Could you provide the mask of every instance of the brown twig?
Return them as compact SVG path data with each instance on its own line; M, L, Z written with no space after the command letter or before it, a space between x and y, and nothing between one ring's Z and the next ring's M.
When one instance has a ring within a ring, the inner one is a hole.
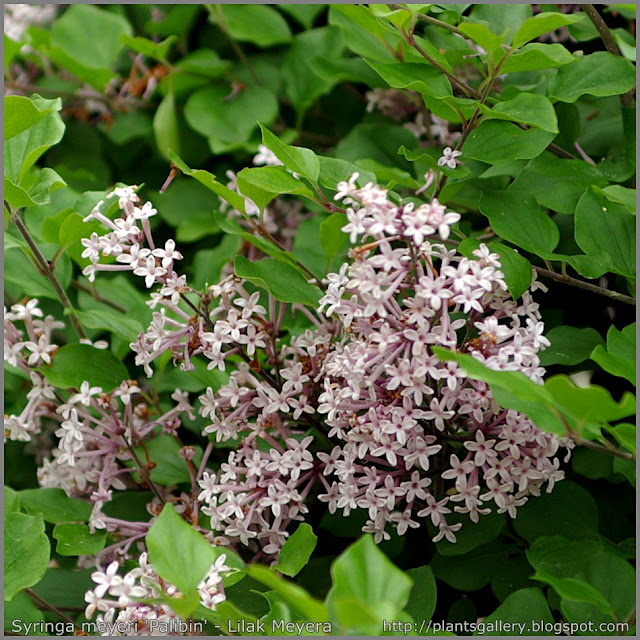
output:
M87 335L77 316L74 308L59 280L49 263L42 253L20 217L18 211L11 208L7 201L5 201L5 206L9 212L11 220L16 226L32 251L33 256L44 276L47 278L54 289L62 305L69 310L69 318L77 334L80 339L87 339Z
M72 280L71 284L73 287L90 295L97 301L105 304L109 306L115 310L121 313L128 313L128 310L117 303L110 300L104 297L93 287L89 287L76 280Z
M621 56L620 50L608 27L600 14L592 4L581 4L580 6L587 15L597 30L608 52L617 56ZM620 102L622 106L633 106L633 89L619 96Z

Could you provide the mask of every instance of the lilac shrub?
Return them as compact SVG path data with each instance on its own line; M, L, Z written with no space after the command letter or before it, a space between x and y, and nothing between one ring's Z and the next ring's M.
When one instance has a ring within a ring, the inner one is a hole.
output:
M533 291L544 288L535 278L518 303L508 293L498 256L482 244L469 258L459 254L449 239L450 227L460 219L437 201L393 203L386 190L370 183L359 189L356 174L339 185L335 199L347 206L345 231L352 246L346 262L324 279L325 293L316 309L284 304L231 273L202 293L192 289L175 268L182 256L171 239L161 248L154 243L148 218L157 213L149 201L141 205L135 187L116 188L107 198L116 198L121 214L112 220L100 211L103 201L89 215L110 230L82 241L91 264L83 271L91 280L100 271L133 271L150 290L151 324L130 347L149 378L159 357L168 352L175 365L188 372L198 357L229 380L218 389L208 387L199 400L198 412L207 423L201 434L210 440L198 469L193 464L194 447L181 447L180 454L189 466L193 490L179 494L150 484L157 494L148 507L151 521L134 523L107 517L102 510L115 491L125 489L133 469L118 464L136 457L133 447L161 433L176 437L182 421L196 417L186 393L175 390L171 409L153 411L143 382L125 381L111 395L87 384L63 400L32 367L48 362L57 347L50 341L54 318L42 318L36 301L14 306L5 317L5 357L31 373L34 386L23 414L7 418L6 431L11 440L38 437L43 419L57 426L58 445L38 470L42 486L63 488L70 496L88 496L93 506L90 528L118 531L121 541L101 552L99 563L128 554L132 544L143 538L166 500L195 525L208 518L209 527L199 527L212 544L250 550L253 558L275 561L294 521L303 521L313 499L323 502L330 513L363 510L369 515L362 531L373 533L376 542L421 526L429 526L434 540L454 541L462 523L451 519L453 514L467 514L473 523L493 510L516 517L518 507L562 478L559 456L568 455L574 442L537 429L525 415L498 407L486 383L468 378L457 363L440 361L433 347L468 353L491 369L520 371L538 384L543 380L538 353L548 345ZM304 315L310 327L294 336L285 331L286 312ZM219 469L207 464L216 445L228 446L238 442ZM103 603L99 587L89 603ZM102 264L102 255L116 259Z

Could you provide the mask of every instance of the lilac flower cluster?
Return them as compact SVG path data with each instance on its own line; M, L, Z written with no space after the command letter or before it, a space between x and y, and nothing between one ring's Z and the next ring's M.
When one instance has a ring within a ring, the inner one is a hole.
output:
M119 563L115 561L109 564L105 571L98 570L90 576L97 586L84 594L87 605L85 612L86 619L91 619L97 610L101 612L97 617L98 628L105 629L104 635L125 635L117 629L127 629L126 635L158 635L158 629L173 629L179 618L168 604L141 604L139 600L157 600L162 597L180 598L181 594L176 587L159 578L148 561L146 552L142 552L138 561L139 566L131 570L122 577L118 575ZM226 555L221 555L212 566L198 586L200 605L212 610L226 599L221 575L229 572L229 568L224 564ZM171 633L161 635L182 635L182 633Z
M141 206L134 187L114 189L122 215L112 220L95 208L91 215L110 230L83 241L89 279L99 271L130 270L152 288L148 304L154 311L151 325L130 345L149 378L154 360L168 351L182 370L194 369L194 358L200 358L226 382L215 390L209 386L199 398L198 412L205 421L202 434L209 441L197 469L193 466L194 447L180 447L188 467L192 486L178 495L174 487L156 487L149 479L152 460L141 461L134 448L163 433L175 438L183 418L196 419L186 393L174 391L174 406L163 412L147 393L144 382L126 381L109 395L86 383L64 397L31 368L50 361L57 347L51 342L52 318L43 319L35 301L13 307L5 318L5 359L31 374L34 386L22 415L4 418L8 437L27 440L44 428L60 440L38 472L41 485L62 488L71 496L88 496L93 505L90 527L118 533L118 542L102 551L96 561L100 564L129 555L133 543L141 541L166 500L176 501L176 509L212 543L250 552L254 558L275 561L294 521L303 521L314 498L327 505L329 513L363 510L369 517L363 529L379 541L428 524L434 539L454 542L461 525L451 514L466 514L474 522L493 509L516 518L518 507L562 478L560 449L570 450L574 442L538 430L525 415L498 407L485 383L468 378L455 362L442 362L434 353L433 346L469 354L492 369L520 371L538 383L544 374L537 353L548 345L538 307L528 290L517 303L508 293L498 256L483 244L467 258L451 247L450 232L461 217L436 200L397 202L375 184L357 187L358 174L339 184L335 199L347 206L345 231L352 245L347 261L324 281L325 293L316 309L282 303L231 273L202 293L192 289L173 266L182 257L172 241L156 249L147 218L156 212L149 201ZM128 522L105 516L103 508L117 490L148 481L156 496L148 506L150 522ZM122 584L111 567L88 596L91 613L98 609L114 619L116 608L103 600L106 593L121 597ZM232 448L225 463L212 465L212 452ZM287 327L292 314L304 316L306 328ZM202 518L209 518L209 528L197 526ZM544 289L534 278L530 291ZM136 576L124 579L132 590ZM130 615L126 603L118 616Z

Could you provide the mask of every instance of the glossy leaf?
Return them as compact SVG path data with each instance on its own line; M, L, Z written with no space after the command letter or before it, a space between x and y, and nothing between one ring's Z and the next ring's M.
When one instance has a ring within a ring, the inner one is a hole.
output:
M535 128L524 130L509 122L493 120L483 120L478 126L468 137L461 150L466 157L497 165L506 165L517 159L530 159L540 155L553 139L555 134Z
M513 37L513 47L519 47L525 43L533 40L543 34L557 29L563 26L570 25L585 19L585 15L575 15L556 12L543 12L525 20Z
M411 579L393 565L379 549L370 536L366 535L352 545L336 559L331 568L333 584L327 598L328 608L333 611L341 600L354 600L376 614L395 616L407 604L412 585Z
M89 526L82 524L59 524L54 527L53 533L53 537L57 540L56 551L59 555L66 556L93 555L97 553L103 549L106 543L106 531L98 531L91 533Z
M162 155L170 159L169 151L171 151L177 154L181 153L179 133L175 99L172 84L170 89L159 105L154 116L153 123L153 128L156 146Z
M252 133L258 126L258 121L269 126L278 114L278 103L273 93L265 87L249 86L240 91L232 100L228 100L229 92L228 87L215 85L199 89L188 98L184 108L184 115L189 125L196 131L207 138L214 153L221 153L238 148L248 141Z
M619 331L612 325L608 331L606 349L603 345L599 345L594 348L591 358L609 373L625 378L635 386L636 382L636 322Z
M562 67L549 83L547 94L550 98L566 102L574 102L583 95L591 95L599 97L622 94L631 89L635 86L635 67L630 61L608 52L600 51L583 57L568 65Z
M609 183L604 175L596 168L581 160L571 160L558 158L546 153L531 161L510 185L509 190L527 190L534 195L539 205L564 214L574 214L578 203L587 188L593 185L602 187Z
M318 538L313 532L312 528L306 523L301 523L296 530L287 540L283 546L278 557L278 563L275 568L285 575L293 577L298 574L307 563L317 543Z
M538 624L553 625L554 619L547 600L541 590L537 588L527 588L516 591L508 596L500 606L490 615L483 620L488 635L513 636L516 629L525 621L534 621ZM529 625L525 625L527 635L548 635L544 628L534 632ZM473 635L486 635L477 632Z
M309 595L304 589L293 583L280 577L270 569L266 567L254 564L247 567L248 575L276 592L287 604L301 613L308 621L323 622L328 621L328 613L324 604Z
M503 238L530 252L535 253L539 250L546 251L551 251L557 246L559 239L559 231L552 219L540 210L531 193L527 191L507 190L509 191L483 191L480 203L480 211L488 217L494 232Z
M514 528L520 536L531 542L542 536L548 536L557 535L574 538L591 538L598 535L598 514L595 501L585 489L570 481L564 480L555 486L551 493L543 493L538 497L530 497L526 504L519 508L517 517L513 522ZM571 504L571 509L567 509L567 504Z
M518 94L515 98L497 103L490 109L482 103L480 107L485 119L499 119L512 121L534 126L551 133L558 133L558 124L556 114L552 104L546 97L536 94L523 92Z
M205 538L177 514L171 504L166 504L157 520L152 525L146 538L146 543L149 554L149 560L153 568L161 577L177 587L182 592L192 612L198 604L197 586L214 563L213 548Z
M283 142L266 128L260 124L263 142L287 168L314 183L318 180L320 172L320 163L318 158L314 152L306 148L288 145Z
M109 68L115 60L123 45L120 40L121 35L131 35L131 26L124 18L113 13L101 9L94 5L72 5L53 25L51 33L51 42L54 47L59 47L66 55L88 67L95 68Z
M148 456L155 464L150 473L151 480L161 485L166 486L190 482L191 477L185 459L180 456L180 446L175 439L166 434L162 434L157 437L146 442L144 447L136 447L135 452L139 459L144 460ZM195 455L193 459L193 465L197 468L202 458L202 450L200 446L195 446ZM129 465L134 467L133 461L129 461ZM138 471L133 475L139 475Z
M431 65L407 62L402 64L381 64L368 62L369 66L376 71L385 82L391 87L399 89L407 89L427 94L436 98L441 98L452 95L451 85L444 74Z
M99 386L107 394L123 381L130 378L129 374L125 366L109 351L98 349L92 346L83 344L69 344L60 348L55 354L50 365L41 370L52 385L58 388L74 388L79 389L84 381L88 381L92 386Z
M21 133L34 125L51 113L54 109L50 107L39 108L31 99L23 96L13 95L9 95L4 97L4 139L5 141L12 137ZM62 106L59 99L53 103L58 109Z
M66 126L57 112L52 112L29 128L5 141L5 177L15 184L19 186L28 171L43 153L61 140Z
M234 266L235 273L239 278L244 278L267 290L279 301L316 306L323 294L318 287L307 282L296 268L286 263L269 258L263 259L252 263L243 256L239 255L235 257Z
M572 62L576 59L562 44L556 43L551 44L535 43L531 43L526 45L520 50L510 56L502 65L501 70L504 73L511 73L561 67Z
M600 193L593 188L586 191L579 201L576 209L575 230L576 241L582 250L591 255L604 255L609 257L614 272L631 278L635 277L636 267L635 217L623 206L609 201Z
M19 493L21 505L26 512L32 515L41 515L46 522L50 522L55 524L69 522L87 522L91 514L91 504L82 500L68 497L62 489L52 488L25 489Z
M551 346L547 348L539 354L540 364L545 367L556 364L560 364L569 366L578 364L587 360L596 346L603 344L603 340L597 331L592 328L577 328L569 326L559 326L546 333L546 338L551 342Z
M281 166L268 166L242 169L237 176L238 189L243 195L249 197L262 211L276 195L286 194L293 194L306 197L314 200L314 195L301 180L296 179Z
M413 569L409 569L406 573L413 581L413 585L410 592L408 601L404 609L415 621L427 620L431 619L436 607L437 595L437 587L433 572L430 566L427 565Z
M50 556L50 543L44 531L44 522L41 516L33 516L21 513L10 513L4 520L5 553L4 562L4 601L11 601L20 590L30 587L38 583L46 571Z
M261 47L268 47L288 42L291 37L291 32L286 22L278 12L273 7L262 5L244 5L222 4L220 8L231 37L237 40L251 42Z
M348 221L346 215L338 212L332 214L320 224L319 231L320 241L327 256L327 268L330 268L334 259L343 248L348 241L348 235L342 232L342 228L346 225Z

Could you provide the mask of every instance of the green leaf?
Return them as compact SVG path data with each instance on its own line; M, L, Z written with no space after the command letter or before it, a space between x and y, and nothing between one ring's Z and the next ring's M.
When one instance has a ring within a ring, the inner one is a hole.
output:
M480 4L474 4L469 18L476 20L485 21L493 33L503 33L508 29L508 35L506 40L506 44L511 44L513 35L526 19L532 16L532 12L531 5L525 4L508 4L502 5Z
M252 263L243 256L237 255L234 262L234 271L237 276L248 280L270 292L278 301L292 303L298 303L310 306L317 306L322 294L321 290L316 286L307 282L295 268L288 264L280 261L268 258Z
M603 340L597 331L592 328L579 328L568 326L558 326L545 335L552 345L539 354L541 366L548 366L558 364L569 366L578 364L588 359L595 346L603 344Z
M37 271L34 265L20 249L10 249L5 252L5 280L19 285L25 294L34 297L45 297L55 300L60 300L58 295L49 281ZM56 273L63 287L67 287L71 279L71 264L68 256L62 254L56 264ZM49 259L54 251L47 250L44 255Z
M595 602L590 602L586 598L581 602L577 600L576 593L562 594L561 609L566 619L570 622L590 620L597 626L600 622L612 622L612 614L603 612L608 607L619 621L628 619L635 606L636 577L634 568L624 559L609 551L603 550L597 553L587 557L586 563L576 578L591 588L596 593L583 591L585 596L590 596Z
M450 524L462 523L462 528L456 534L456 542L452 543L444 539L436 543L436 547L440 555L445 556L460 555L465 554L482 545L492 541L497 538L505 523L505 519L504 515L493 512L479 519L477 523L472 522L467 514L453 514L446 520Z
M489 220L493 231L501 237L533 253L540 251L552 251L557 245L560 237L558 228L551 218L541 211L530 192L522 190L509 190L507 191L483 191L480 201L480 210Z
M82 325L88 328L97 329L105 329L121 337L128 342L134 342L140 333L144 331L142 324L135 319L108 309L102 309L99 311L78 311L76 314Z
M11 63L15 57L20 51L23 45L23 42L17 42L4 34L4 47L3 51L4 55L4 67L5 71Z
M463 22L458 27L463 34L478 44L490 57L496 63L500 61L504 56L506 52L499 46L506 41L507 32L503 32L502 35L497 35L486 25L477 23Z
M215 176L209 172L204 170L196 170L189 168L179 156L170 151L169 154L170 159L184 174L192 177L230 204L233 208L243 213L245 212L245 208L244 199L241 195L218 182Z
M91 505L81 500L68 497L62 489L52 488L25 489L19 493L21 505L26 512L32 515L41 515L45 521L56 524L70 522L87 522L91 514Z
M61 140L66 126L57 112L52 112L27 129L5 141L4 149L5 153L5 176L19 187L27 172L44 152Z
M613 613L613 609L609 602L594 588L580 580L572 578L558 578L545 572L538 571L534 574L533 579L544 582L552 586L559 595L566 600L577 602L583 602L593 605L600 611L604 613Z
M327 269L330 269L334 259L348 242L348 235L342 232L342 228L346 225L348 221L346 215L339 212L332 214L320 224L319 229L320 241L327 256Z
M5 195L5 200L15 209L32 206L38 206L50 203L50 193L65 186L65 181L53 170L49 168L28 171L22 180L22 186L18 186L5 177L4 181Z
M189 604L188 608L194 611L198 604L197 586L209 570L214 561L213 548L205 538L177 514L171 504L166 504L157 520L152 525L147 535L146 540L150 563L159 576L176 586Z
M421 164L420 171L416 165L415 173L426 173L425 169L431 169L440 172L449 177L455 179L462 179L471 175L470 169L463 165L459 165L452 169L448 165L440 166L437 164L440 154L436 155L435 150L430 152L418 153L414 152L403 145L398 149L398 154L403 156L410 162L415 162Z
M4 486L4 512L5 516L11 513L16 512L20 512L20 497L19 493L9 487Z
M606 349L601 345L596 346L590 357L604 369L610 373L625 378L635 386L636 382L636 322L619 331L612 324L607 334L607 342Z
M483 633L476 631L473 635L485 635L512 636L516 635L513 630L519 628L511 625L519 625L525 621L534 621L539 624L554 625L554 619L549 607L547 600L541 590L537 588L525 588L510 594L504 601L493 613L483 620ZM547 635L545 628L533 632L529 626L525 624L527 635ZM505 630L505 624L509 624L509 632Z
M59 524L54 527L53 536L57 541L56 551L59 555L66 556L91 555L97 553L103 549L106 543L106 532L101 532L91 533L88 525L80 524Z
M87 381L93 386L100 386L105 393L110 392L123 381L130 378L129 374L125 366L109 351L98 349L92 346L81 344L72 344L61 347L55 354L50 365L42 370L50 383L57 388L80 388L82 382Z
M561 578L566 577L574 577L583 571L590 558L601 552L603 548L601 542L584 537L576 538L555 535L553 536L543 536L536 539L526 551L527 558L532 567L538 571Z
M463 369L469 378L486 381L490 387L495 400L505 408L522 412L529 416L536 426L546 431L560 435L566 435L566 428L562 421L556 408L554 398L546 388L536 384L521 372L505 371L496 371L486 367L470 355L452 352L435 346L432 351L442 360L455 360Z
M229 87L215 85L196 90L188 99L184 108L184 113L187 123L196 131L206 137L213 152L220 153L239 148L248 141L252 133L257 127L259 121L266 125L271 124L278 114L278 106L277 99L271 91L264 87L249 86L240 91L233 99L229 99Z
M25 592L20 592L9 602L4 602L4 629L19 632L15 625L41 624L43 618L42 613L35 605L30 597ZM5 56L6 54L6 43L5 45ZM37 627L31 627L32 630ZM22 629L26 628L23 625Z
M452 95L451 85L445 75L434 67L428 64L404 62L406 63L382 64L366 61L372 69L376 71L385 82L391 87L399 89L408 89L437 98L442 98Z
M286 22L276 10L268 6L262 5L239 5L221 4L220 8L231 37L236 40L251 42L261 47L268 47L289 42L291 38L291 33Z
M299 118L317 101L320 96L328 94L334 86L340 82L340 78L336 75L321 74L317 71L324 66L316 64L315 60L319 57L331 68L344 59L340 57L344 49L344 43L339 29L330 26L315 29L296 35L284 58L282 65L282 78L286 93L295 108Z
M395 167L411 172L411 167L410 163L398 157L398 149L403 145L410 149L416 143L416 137L405 128L397 125L383 124L359 123L337 145L335 153L341 159L360 164L360 160L369 159L375 160L384 166Z
M12 137L19 134L33 126L48 115L54 110L50 107L38 108L31 99L23 96L10 95L4 97L4 139L7 140ZM60 98L58 102L61 106Z
M558 133L558 124L555 111L550 101L542 95L522 92L514 98L503 102L499 102L491 108L479 102L480 109L485 119L496 119L512 121L534 126L551 133Z
M593 185L603 187L608 184L607 178L596 168L581 160L562 159L548 154L543 154L530 162L516 178L508 190L527 190L534 195L539 205L564 214L574 214L578 203L587 188Z
M59 48L69 57L90 68L110 68L123 47L120 37L124 35L131 35L131 27L128 21L115 13L103 10L94 5L73 5L53 23L51 31L51 45Z
M296 262L296 258L288 251L284 251L271 242L259 236L255 236L243 229L236 220L228 218L223 214L218 212L215 216L216 221L222 231L227 234L237 236L259 248L263 252L294 267L296 270L301 271ZM234 252L228 257L230 258L238 252Z
M518 72L561 67L572 62L576 59L564 46L558 43L549 44L537 43L532 43L526 45L519 51L511 55L504 63L501 68L501 72L506 74Z
M575 538L590 538L598 535L598 514L595 501L587 491L575 483L564 480L556 485L551 493L543 493L538 497L530 497L527 503L518 509L518 516L513 521L514 528L520 536L531 542L542 536L560 535ZM572 505L569 510L566 505Z
M162 434L145 443L145 447L136 447L135 452L140 459L146 459L146 454L155 464L150 474L151 480L163 486L170 486L176 484L189 482L191 477L189 473L186 460L179 455L180 445L169 434ZM196 454L192 463L197 467L202 457L202 449L196 445ZM133 460L129 463L134 466Z
M414 620L418 621L431 619L435 610L437 598L437 587L433 572L430 566L426 565L418 568L410 569L406 572L413 582L408 601L404 609Z
M265 166L267 167L246 168L241 170L237 176L238 189L243 195L249 197L262 211L276 195L286 194L297 194L314 200L314 195L301 180L296 179L281 166Z
M508 290L514 299L518 299L531 285L533 270L530 262L513 249L498 242L490 242L488 245L492 252L497 253L500 257L501 267Z
M613 427L604 427L608 432L612 434L619 444L635 455L636 453L636 425L629 423L619 423Z
M170 48L177 39L176 35L172 35L160 42L155 42L147 38L141 37L132 37L126 33L120 36L120 41L126 46L147 57L153 58L162 62L166 62Z
M170 89L161 102L157 109L153 119L153 127L155 142L158 149L163 156L170 159L170 151L180 155L181 149L175 100L172 83L169 84Z
M630 61L608 52L600 51L580 58L574 62L559 69L558 73L551 79L547 92L548 97L565 102L574 102L583 95L591 95L599 97L622 94L635 87L635 67Z
M278 5L278 9L292 16L303 26L307 29L310 29L314 22L316 17L325 10L326 5L322 4L283 4Z
M283 142L266 128L260 124L263 142L287 168L307 179L314 184L317 183L320 173L320 163L318 158L312 150L305 148L288 145Z
M624 276L634 278L636 270L635 218L624 206L609 202L597 189L593 188L586 191L578 203L575 218L575 234L576 242L585 253L596 256L604 254L610 258L613 271Z
M375 614L376 617L395 617L407 604L413 581L392 563L377 546L370 535L365 535L357 542L353 544L335 560L331 567L332 587L327 596L327 605L330 611L334 611L341 600L353 600Z
M175 66L182 71L211 78L217 78L227 71L231 65L229 61L221 59L217 52L211 49L204 49L197 49L183 57L177 62Z
M324 604L312 597L302 588L278 576L271 570L266 567L254 564L247 567L247 571L248 575L278 593L282 600L293 608L300 612L306 620L316 622L324 622L328 621L328 613Z
M634 189L626 188L619 185L610 185L602 189L602 193L612 202L623 204L633 213L636 214L636 190Z
M376 182L376 175L371 171L364 169L358 165L343 159L319 156L320 168L320 183L333 191L337 191L337 186L339 182L346 181L357 171L359 176L356 182L361 187L370 182Z
M362 5L331 5L329 12L329 23L338 26L342 31L344 41L350 49L360 56L370 60L382 62L396 62L391 49L399 42L400 36L387 40L389 34L378 19L374 17L368 8Z
M301 523L296 530L287 540L283 546L278 557L278 564L274 567L285 575L292 577L298 574L308 562L311 555L316 546L318 538L313 532L311 526L305 523Z
M488 584L497 570L509 557L509 549L503 542L495 541L481 546L466 554L455 556L443 556L437 553L433 557L430 565L436 578L444 582L455 589L462 591L475 591Z
M44 531L44 522L41 516L33 516L21 513L11 513L4 519L4 535L5 539L4 558L4 601L11 601L20 590L30 587L38 583L46 571L50 556L50 543Z
M467 157L497 165L506 165L517 159L530 159L540 155L553 139L555 134L536 128L525 130L519 128L513 123L494 120L483 120L469 136L463 145L461 152Z
M545 382L545 389L554 396L555 404L571 421L575 422L578 430L589 422L608 422L618 420L634 414L636 406L635 397L632 393L626 392L618 403L613 400L609 391L601 387L592 385L584 388L578 387L565 375L557 375L552 377Z
M514 36L513 46L518 48L525 43L533 40L543 34L561 27L578 22L584 19L586 15L575 15L556 12L544 12L525 20Z

